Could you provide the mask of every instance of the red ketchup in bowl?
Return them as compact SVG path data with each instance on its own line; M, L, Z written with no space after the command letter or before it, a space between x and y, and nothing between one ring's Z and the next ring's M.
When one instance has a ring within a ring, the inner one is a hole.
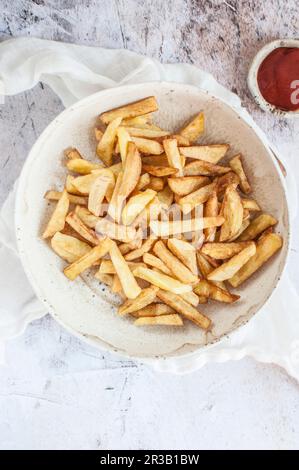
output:
M271 52L262 62L258 69L257 78L258 86L263 97L267 102L280 109L286 111L294 111L299 110L299 48L293 47L278 47Z

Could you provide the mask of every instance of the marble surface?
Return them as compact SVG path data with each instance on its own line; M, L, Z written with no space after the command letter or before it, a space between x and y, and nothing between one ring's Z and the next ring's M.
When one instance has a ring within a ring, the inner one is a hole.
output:
M24 335L11 341L7 349L7 365L0 369L0 449L76 449L133 449L137 448L154 449L272 448L299 449L299 422L298 385L276 366L259 364L248 358L241 361L210 365L191 375L180 377L158 374L147 367L109 354L99 352L82 343L60 328L50 317L46 316L30 325ZM125 48L154 57L164 62L182 61L195 64L211 72L221 83L239 94L244 104L298 174L299 121L279 119L265 114L253 103L246 85L246 76L249 64L256 51L268 41L282 37L297 37L299 8L295 0L236 1L156 0L83 0L76 2L69 0L18 0L12 1L0 0L0 39L4 40L14 36L30 36L114 48ZM50 89L41 84L26 93L8 98L0 108L1 151L0 162L0 205L20 172L27 154L39 134L62 109L62 105ZM291 254L290 276L298 280L299 255L294 245ZM297 220L294 231L299 229Z

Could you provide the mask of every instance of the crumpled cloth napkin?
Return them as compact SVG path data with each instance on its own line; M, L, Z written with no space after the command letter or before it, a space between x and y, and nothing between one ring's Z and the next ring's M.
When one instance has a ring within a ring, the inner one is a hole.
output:
M40 81L47 84L55 91L66 107L78 100L100 90L124 84L163 80L167 81L188 83L210 91L214 94L242 112L242 116L253 126L267 144L266 137L243 108L238 97L216 82L211 75L193 66L186 64L162 64L155 60L147 58L126 50L110 50L101 48L81 46L31 38L18 38L0 43L0 95L13 95L34 87ZM148 360L156 369L178 373L185 373L198 369L208 362L218 362L250 356L260 361L277 363L284 368L293 376L299 380L299 332L298 295L286 272L278 287L268 303L246 326L219 343L208 347L187 357L153 362ZM4 361L4 344L6 340L22 333L29 322L46 314L43 306L35 296L34 292L25 275L18 256L14 227L14 209L15 187L3 205L0 214L0 360ZM288 172L288 195L291 202L291 219L295 218L297 210L297 198L294 172ZM288 168L288 161L283 162Z

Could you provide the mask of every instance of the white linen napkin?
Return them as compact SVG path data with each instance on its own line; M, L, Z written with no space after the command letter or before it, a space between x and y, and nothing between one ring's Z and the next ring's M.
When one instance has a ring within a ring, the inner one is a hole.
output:
M97 91L118 85L162 80L192 84L211 92L237 109L245 120L252 125L268 146L266 137L243 108L238 97L216 82L211 75L193 66L186 64L162 64L155 60L147 58L126 50L111 50L93 47L80 46L30 38L18 38L0 43L0 95L14 95L33 87L40 81L50 86L58 95L66 107L80 99ZM269 302L249 324L218 344L210 346L185 358L154 362L146 360L159 370L184 373L198 369L208 362L220 362L232 359L239 359L247 355L264 362L273 362L283 367L295 378L299 379L299 346L298 295L286 273ZM14 209L15 187L3 205L0 214L0 364L4 357L3 351L5 341L23 332L29 322L46 314L44 307L36 297L24 273L18 256L14 228ZM297 198L294 172L288 172L288 193L292 208L291 219L295 218L297 210ZM283 162L288 168L288 162Z

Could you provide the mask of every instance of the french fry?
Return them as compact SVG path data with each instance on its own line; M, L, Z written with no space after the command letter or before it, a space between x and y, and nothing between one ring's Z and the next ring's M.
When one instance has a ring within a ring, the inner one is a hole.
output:
M152 119L152 115L153 114L149 113L147 114L146 114L130 118L124 118L122 122L124 126L133 126L137 127L148 126L150 123Z
M256 248L256 252L254 256L250 258L248 262L228 281L233 287L237 287L249 278L253 274L262 266L281 248L282 244L282 239L278 234L270 233L260 238L257 243Z
M201 249L202 253L211 257L218 260L226 260L239 253L246 248L251 245L251 241L247 242L234 242L212 243L205 243Z
M121 213L125 198L119 194L123 179L123 172L120 172L117 177L112 196L109 204L108 211L108 215L117 222L119 222L121 217Z
M187 214L192 211L195 207L206 202L209 198L215 191L215 187L216 183L214 182L202 187L195 191L179 199L179 204L181 207L183 214Z
M243 232L240 236L239 235L238 241L244 241L253 240L260 234L269 227L274 226L277 222L277 220L272 216L268 214L261 214L253 220L250 224Z
M74 195L72 194L68 194L68 197L70 204L76 204L85 206L87 205L87 201L86 197ZM61 197L63 193L63 192L52 190L50 190L45 193L44 198L51 201L58 201Z
M157 297L165 303L171 307L179 313L184 317L193 322L203 329L208 329L211 324L211 320L192 306L178 295L172 292L168 292L160 289L157 293Z
M232 278L247 262L256 252L256 247L254 242L250 242L252 243L235 255L229 260L218 267L207 276L208 280L217 281L224 281Z
M204 206L204 208L203 213L204 217L214 217L218 215L218 203L217 192L214 190L209 197ZM204 234L206 242L212 242L215 240L216 232L216 227L211 227L204 230Z
M105 236L109 238L124 242L129 242L135 239L136 235L136 230L132 227L117 224L114 222L106 218L99 218L99 219L95 228L96 232L99 236Z
M127 152L128 142L132 141L130 135L124 127L120 126L117 130L117 135L120 153L122 162L125 163Z
M163 190L158 192L157 193L157 197L163 207L168 208L170 207L173 201L173 196L172 192L168 186L165 186Z
M107 170L98 176L95 181L91 184L88 200L88 210L97 217L101 214L102 203L106 194L106 198L109 193L110 200L115 184L115 180L114 175L111 171L107 169Z
M206 277L213 271L213 267L209 260L200 252L198 250L196 254L197 257L197 261L200 272L204 278L208 278ZM222 289L226 291L227 290L225 284L222 282L214 281L210 281Z
M224 157L226 153L229 148L229 144L214 144L212 145L202 145L187 147L180 147L179 149L181 154L186 157L190 158L197 159L211 163L216 164Z
M232 237L228 240L228 242L232 242L236 240L238 240L239 237L245 230L250 224L250 220L248 219L242 221L242 224L238 232Z
M249 199L243 198L242 199L243 208L248 210L251 211L261 211L261 209L257 202L253 199Z
M196 277L198 275L198 271L196 257L196 250L192 244L186 241L177 239L178 238L173 238L167 240L167 245L170 250Z
M210 298L217 301L227 303L232 303L238 300L240 296L229 292L226 290L222 289L217 285L209 281L203 279L194 287L194 291L197 295L205 297Z
M234 184L237 186L239 183L239 177L233 172L231 171L221 176L217 179L217 184L216 189L218 197L221 198L225 192L226 189L228 185Z
M209 227L220 226L224 223L224 218L220 216L215 217L211 217L192 219L181 220L171 221L150 221L150 227L152 231L156 236L161 237L166 237L180 233L191 232L204 229Z
M114 276L109 274L103 274L98 271L97 270L94 277L100 281L102 283L112 288L113 283L114 279Z
M154 96L148 97L130 104L113 109L105 112L100 115L100 118L103 123L107 124L114 120L114 119L119 117L123 119L123 118L128 119L134 118L141 115L145 115L153 112L158 110L158 105L156 100Z
M146 127L141 128L135 127L125 127L124 129L128 132L130 136L137 137L142 137L151 139L168 136L170 135L170 132L161 130L154 129Z
M140 176L139 180L135 189L135 190L140 191L146 187L148 186L148 189L154 189L153 190L155 189L151 187L151 188L149 186L151 182L151 178L149 174L148 173L144 173L144 174Z
M133 270L134 276L143 279L151 284L163 289L170 291L174 293L181 294L187 292L192 291L191 285L181 283L181 282L174 278L163 273L146 268L139 267Z
M131 313L132 316L137 318L144 317L152 317L164 315L174 314L175 312L176 311L169 306L163 303L153 303L148 305L140 310L135 311Z
M72 263L80 258L90 251L91 249L90 245L74 237L58 232L52 237L51 242L51 246L54 251L63 259L70 263Z
M75 159L83 159L82 155L81 154L78 149L71 147L64 150L64 156L70 160Z
M102 259L99 270L100 273L105 274L116 274L116 271L114 266L111 260ZM128 265L131 270L131 271L139 266L146 267L145 263L131 262L127 262Z
M91 171L103 168L103 164L99 163L93 163L81 158L74 159L72 158L66 162L66 167L67 167L69 171L75 172L84 175L89 174L92 172Z
M182 326L183 322L179 314L169 314L165 315L153 317L141 317L136 319L134 323L137 326L160 325L169 326Z
M156 192L150 189L148 189L142 192L131 197L124 208L122 212L122 221L124 225L130 225L142 211L146 207L148 203L152 201L156 194Z
M132 261L139 258L143 257L144 254L150 251L156 241L156 236L152 236L147 239L146 239L141 247L130 252L125 255L125 259L128 261Z
M113 172L114 175L117 179L117 176L121 173L123 169L123 165L122 162L118 162L120 163L117 163L108 167L107 169L108 169Z
M124 299L126 298L126 296L124 292L119 278L117 274L114 274L113 277L113 282L111 288L112 293L118 294L118 295Z
M60 198L57 203L53 213L42 235L42 238L52 237L56 232L60 232L64 228L67 214L69 207L69 202L68 195L66 190L64 190Z
M151 286L151 287L146 288L140 292L140 294L134 299L129 299L126 301L119 307L118 312L121 315L123 315L131 313L139 310L144 308L155 300L157 291L159 290L159 288L155 286Z
M177 145L183 147L188 146L190 145L190 141L185 137L179 134L171 134L165 137L159 138L156 139L162 143L165 138L168 139L174 139L177 141Z
M68 194L72 194L82 196L82 194L73 184L74 179L75 181L75 176L69 175L67 175L65 183L65 189L67 190Z
M181 197L185 196L210 183L210 178L203 176L190 176L188 177L174 177L168 178L168 184L171 190L176 194Z
M110 253L111 260L114 266L125 294L128 299L135 299L142 292L134 277L128 265L115 242L110 240L109 255Z
M122 119L121 117L117 117L109 123L101 139L98 143L97 147L96 152L99 158L108 166L112 164L112 160L113 152L117 134L117 130L120 124Z
M70 280L74 280L77 276L90 267L97 261L101 258L107 254L109 247L109 241L106 239L102 241L98 245L93 248L81 258L74 262L64 269L64 273Z
M157 141L139 137L135 137L131 136L131 140L133 141L140 152L145 154L154 155L159 155L163 153L163 146L158 142Z
M237 154L234 158L230 160L229 164L232 169L238 176L240 180L240 187L242 191L246 194L250 193L251 191L251 187L249 183L246 175L244 171L242 163L241 154Z
M145 253L143 256L143 260L146 265L156 268L165 274L172 276L172 272L163 261L159 258L149 253Z
M95 139L99 142L100 141L102 137L104 132L98 127L95 127L94 130Z
M238 232L242 224L243 218L243 207L241 199L236 189L234 184L232 184L227 186L224 197L223 202L222 209L222 213L225 221L221 227L220 235L219 240L220 242L229 240Z
M79 176L71 180L71 185L82 195L89 195L90 191L92 185L95 181L100 175L107 175L110 179L112 171L110 166L109 170L108 168L104 168L96 170L94 170L89 174L81 176Z
M75 211L75 213L87 227L91 228L95 228L98 221L99 221L99 217L93 215L87 208L79 206L76 206Z
M176 139L164 139L163 141L163 145L168 161L170 167L172 167L177 170L177 176L183 176L183 169L185 162L185 158L181 156L180 152L179 152Z
M166 167L169 165L167 157L165 153L160 154L162 155L143 155L142 158L142 163L143 165L158 166Z
M204 115L201 111L201 113L197 114L184 128L180 130L179 134L188 139L191 143L195 142L204 131Z
M151 189L157 192L162 191L165 185L163 178L152 176L150 177L150 181L148 185L148 189Z
M129 141L128 146L127 155L125 163L123 177L120 185L119 192L119 196L122 196L124 198L128 197L130 193L134 190L138 183L141 173L141 158L139 152L134 143L130 142Z
M191 272L180 260L169 251L161 240L154 245L153 250L156 256L158 256L171 271L174 276L182 282L188 284L193 284L198 281L198 277Z
M198 306L200 302L198 301L200 300L198 296L192 291L186 293L180 294L180 297L191 305L192 305L195 307L197 307Z
M85 225L82 221L77 215L76 213L72 212L71 212L66 216L66 221L77 233L91 244L94 246L99 244L99 240L94 231Z
M194 176L198 175L207 176L213 176L222 175L227 173L230 172L230 167L227 167L218 165L201 160L197 160L192 162L185 165L183 172L184 176Z
M143 171L144 171L154 176L159 177L169 176L177 173L179 171L175 168L167 166L167 167L160 166L144 165L143 165L142 167Z

